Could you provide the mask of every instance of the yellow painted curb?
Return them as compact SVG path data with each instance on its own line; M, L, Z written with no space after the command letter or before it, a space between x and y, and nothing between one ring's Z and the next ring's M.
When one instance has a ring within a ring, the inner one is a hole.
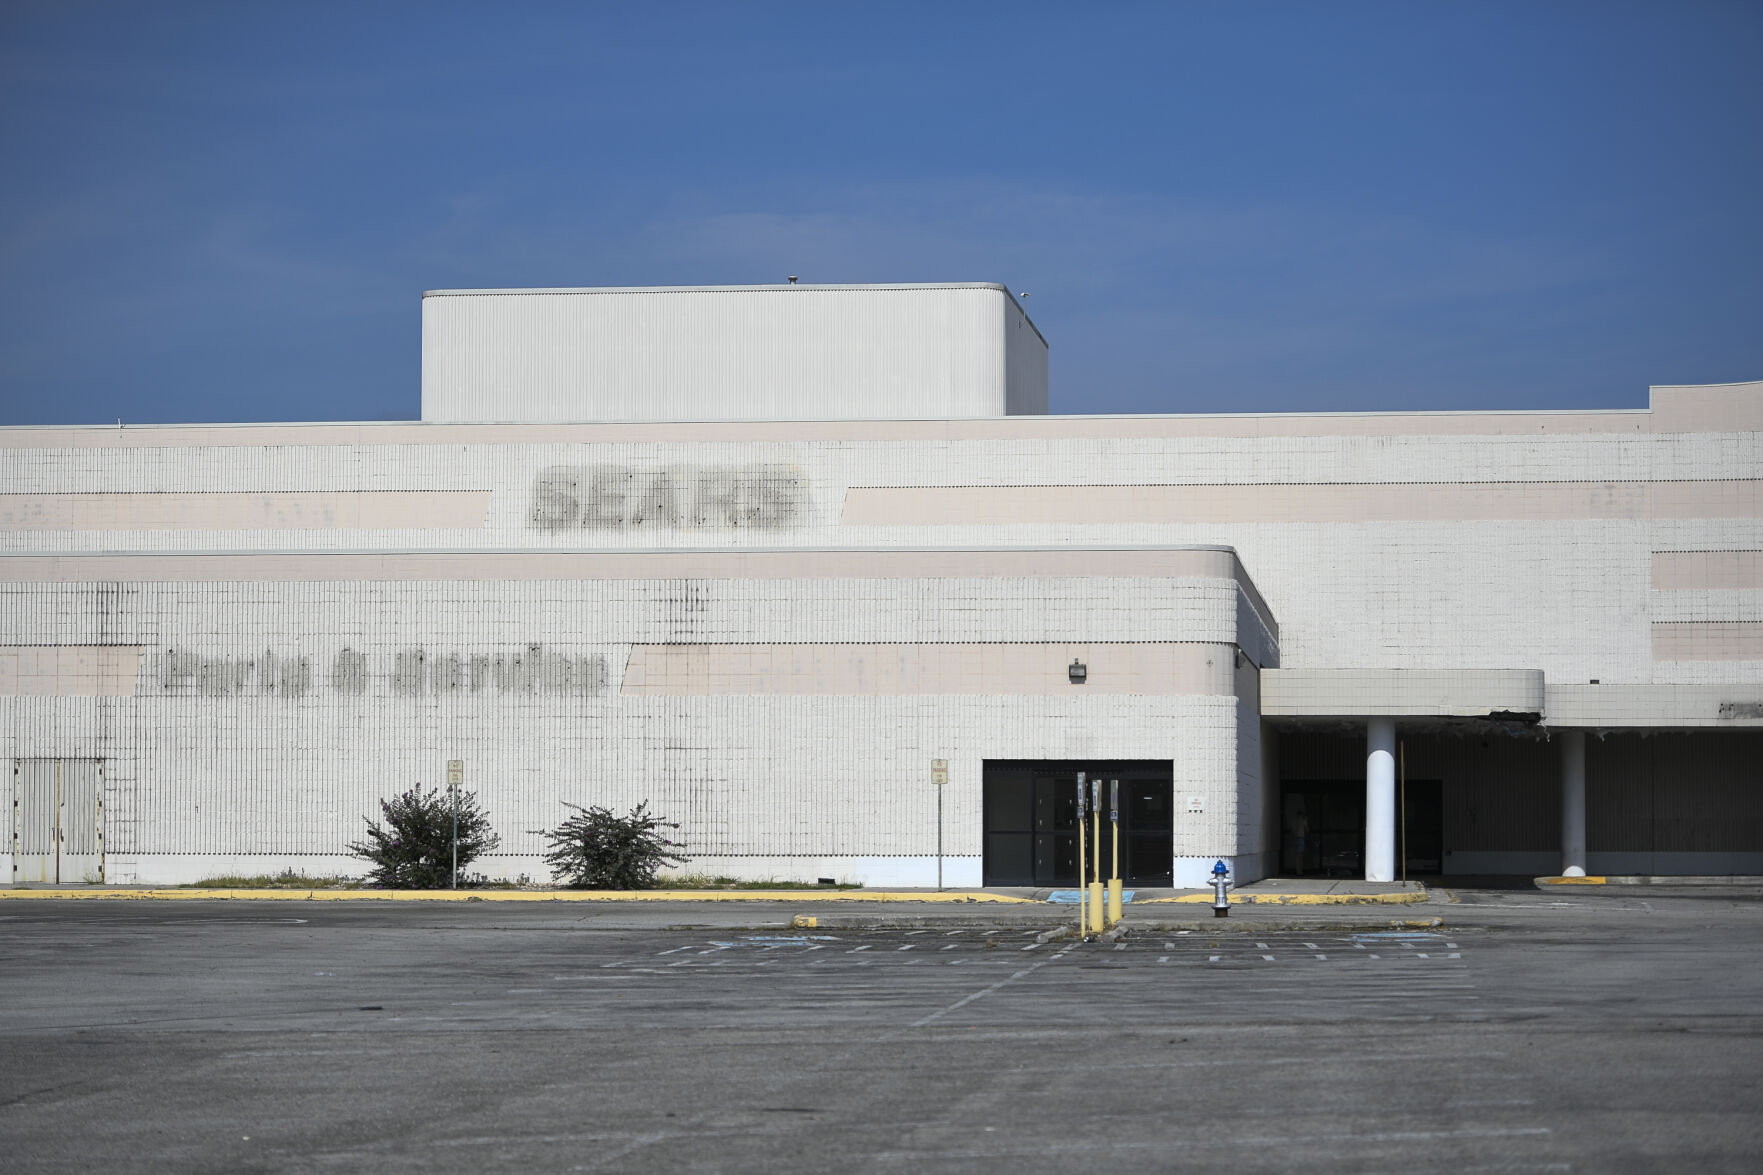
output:
M1263 893L1231 895L1231 904L1318 905L1412 904L1425 901L1429 895L1423 891L1417 892L1382 894L1279 894ZM1214 900L1213 895L1201 893L1133 902L1134 906L1160 903L1211 904Z
M1589 876L1577 877L1555 876L1553 877L1541 877L1533 879L1536 883L1546 885L1607 885L1607 878L1603 876Z
M651 891L341 890L210 889L190 888L88 889L82 888L0 889L0 899L149 900L397 901L457 902L834 902L883 903L913 902L936 903L1035 903L1035 899L981 892L822 891L810 890L730 891Z

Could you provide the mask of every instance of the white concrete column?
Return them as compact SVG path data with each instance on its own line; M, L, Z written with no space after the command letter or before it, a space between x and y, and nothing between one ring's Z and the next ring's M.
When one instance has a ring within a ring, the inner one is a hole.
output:
M1394 719L1374 718L1368 721L1365 817L1366 821L1365 880L1375 882L1394 881L1396 873L1396 776L1395 758L1396 744Z
M1571 730L1558 734L1561 741L1560 759L1561 825L1561 875L1571 877L1586 876L1585 757L1585 736L1583 731Z

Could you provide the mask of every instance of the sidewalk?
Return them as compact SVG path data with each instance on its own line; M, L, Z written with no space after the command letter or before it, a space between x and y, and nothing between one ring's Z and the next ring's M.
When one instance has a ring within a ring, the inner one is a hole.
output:
M579 903L758 903L863 905L909 903L948 905L1051 906L1055 915L1078 902L1076 889L1028 889L1024 888L844 890L807 888L794 890L643 890L633 891L525 890L233 889L96 885L92 886L28 886L0 888L0 899L56 900L337 901ZM1320 879L1264 880L1229 890L1231 905L1352 905L1420 903L1428 899L1423 883L1381 883ZM1212 890L1128 889L1128 906L1175 903L1211 906Z
M1306 878L1282 878L1257 881L1229 891L1230 904L1289 905L1401 905L1427 902L1428 888L1420 881L1382 883L1348 879ZM1199 891L1141 891L1138 903L1176 902L1211 905L1214 900L1212 890Z
M1533 878L1533 884L1540 889L1561 886L1648 886L1694 888L1725 888L1754 889L1763 888L1763 876L1741 875L1593 875L1580 877L1546 876Z

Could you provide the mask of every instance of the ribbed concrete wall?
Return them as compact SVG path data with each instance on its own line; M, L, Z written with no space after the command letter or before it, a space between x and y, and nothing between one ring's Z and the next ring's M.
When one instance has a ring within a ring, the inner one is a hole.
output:
M1254 852L1267 825L1260 726L1244 701L1216 693L1058 695L1056 675L1038 671L1032 696L981 681L956 700L922 693L624 696L621 673L633 645L804 643L1210 643L1239 646L1254 665L1323 671L1523 672L1527 698L1542 673L1545 722L1626 727L1763 724L1763 662L1748 654L1763 616L1758 505L1763 433L1747 428L1762 388L1682 395L1669 413L1447 416L1350 422L1120 420L431 429L418 426L1 431L0 627L2 755L106 757L120 839L144 862L178 827L213 828L215 797L241 796L276 819L309 788L347 824L380 784L435 777L447 757L484 763L517 831L540 826L558 773L657 788L700 823L704 844L758 869L786 844L824 872L909 869L923 796L886 790L940 756L976 781L983 757L1166 758L1207 795L1205 818L1178 832L1178 853ZM1553 767L1540 760L1533 786L1512 772L1474 808L1517 837L1464 852L1545 854ZM813 842L739 814L749 795L808 829L822 800L771 792L775 764L819 781L859 822ZM514 654L541 647L533 698L502 698ZM345 642L386 695L337 693ZM1094 548L1231 544L1256 585L1236 585L1235 556ZM1131 510L1072 513L1096 486ZM235 831L197 837L216 850L269 843ZM1319 494L1363 511L1281 510ZM138 664L136 697L117 696L122 663ZM397 693L439 673L448 693ZM876 810L899 813L899 828L862 825ZM1187 513L1151 510L1175 488ZM818 572L787 564L832 559Z
M522 428L446 433L468 443L304 444L298 427L280 434L286 443L229 444L233 430L211 430L208 444L159 443L159 431L89 430L106 443L28 447L68 433L1 432L0 493L36 499L79 494L200 496L293 493L436 495L426 526L309 528L219 525L212 510L179 521L161 514L152 530L23 527L0 531L0 549L15 551L429 549L433 550L829 546L904 548L947 546L1226 543L1236 548L1281 625L1282 665L1299 669L1541 669L1550 683L1763 685L1763 661L1746 653L1763 623L1763 590L1743 553L1763 550L1763 520L1753 508L1763 462L1763 433L1570 433L1541 435L1138 437L1134 421L1073 423L1068 438L659 441L640 428L600 430L600 443L535 443ZM1419 485L1533 487L1527 500L1577 504L1578 514L1543 518L1464 516L1240 520L1238 494L1280 484L1299 496L1332 485L1379 492L1395 504ZM873 495L888 490L959 503L934 487L1039 487L1050 502L1101 483L1130 500L1135 487L1204 487L1221 512L1160 521L1106 516L1052 523L1013 509L889 521ZM1694 516L1617 507L1652 500L1649 485L1672 486L1666 497L1701 502ZM459 494L487 495L478 526L460 526ZM1614 499L1587 495L1587 483L1630 486ZM1741 637L1709 652L1708 633ZM32 518L66 517L43 502Z
M77 754L105 760L110 880L187 880L225 868L345 865L340 856L376 800L416 783L439 783L446 760L461 758L505 840L493 873L540 872L533 832L562 816L561 801L628 806L645 799L683 824L690 855L703 867L750 875L799 864L796 876L842 875L876 883L921 882L934 873L934 795L927 780L928 759L951 760L952 781L945 796L955 876L978 875L981 764L987 758L1064 758L1125 748L1138 757L1174 760L1177 791L1208 796L1207 808L1178 829L1178 853L1235 857L1237 584L1228 579L382 580L17 585L4 598L5 631L36 646L127 641L140 662L132 697L0 697L0 760ZM633 648L677 648L685 640L745 650L760 641L784 653L803 639L969 642L956 658L973 686L784 694L690 675L626 686ZM1001 680L982 646L968 658L972 641L1045 647L1053 659L1090 658L1103 680L1123 665L1167 661L1168 644L1117 645L1073 638L1111 627L1194 651L1188 661L1216 660L1218 674L1200 670L1095 692L1067 683L1027 692Z

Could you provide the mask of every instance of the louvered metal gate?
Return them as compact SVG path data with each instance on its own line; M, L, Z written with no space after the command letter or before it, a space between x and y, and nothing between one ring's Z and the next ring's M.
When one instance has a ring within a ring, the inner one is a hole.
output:
M99 759L15 759L12 838L15 882L61 884L102 883L104 871L102 824L103 764Z

